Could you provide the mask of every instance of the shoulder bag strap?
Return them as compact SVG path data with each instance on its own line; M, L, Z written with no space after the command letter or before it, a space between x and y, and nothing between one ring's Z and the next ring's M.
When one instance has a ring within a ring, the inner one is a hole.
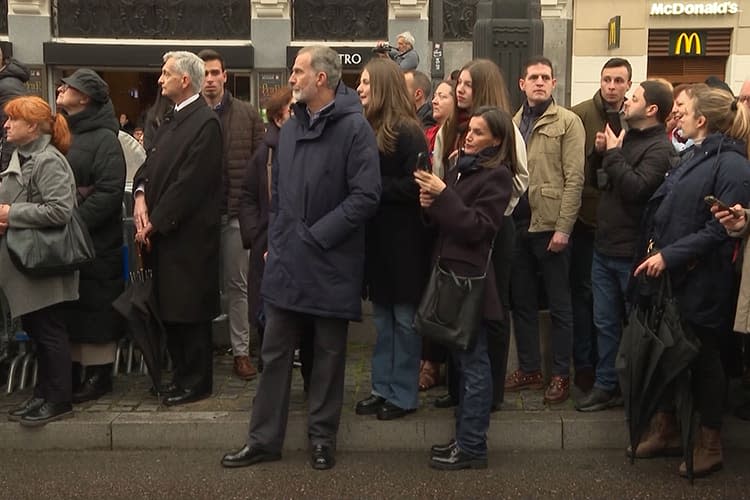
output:
M268 149L268 154L266 166L267 174L267 181L268 199L270 204L271 199L272 185L272 170L273 150L270 146Z

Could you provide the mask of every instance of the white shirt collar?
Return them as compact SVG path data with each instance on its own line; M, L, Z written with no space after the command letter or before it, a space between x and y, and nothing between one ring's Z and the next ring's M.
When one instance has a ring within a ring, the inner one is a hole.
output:
M175 105L174 110L175 113L179 111L195 101L200 97L199 93L194 94L194 95Z

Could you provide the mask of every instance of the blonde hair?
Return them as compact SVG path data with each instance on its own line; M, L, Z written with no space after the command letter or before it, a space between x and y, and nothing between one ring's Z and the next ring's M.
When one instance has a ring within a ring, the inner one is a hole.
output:
M730 93L724 90L710 87L704 84L695 84L686 90L687 95L693 100L694 112L697 118L703 116L706 120L706 126L709 133L721 133L738 140L744 141L746 145L746 155L750 157L750 111Z

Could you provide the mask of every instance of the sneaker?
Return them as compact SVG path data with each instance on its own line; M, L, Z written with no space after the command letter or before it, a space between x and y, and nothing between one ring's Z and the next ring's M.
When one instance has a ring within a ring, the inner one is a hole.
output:
M551 379L549 384L544 394L544 402L548 404L558 404L566 401L569 397L570 378L565 376L555 375Z
M622 397L618 395L618 391L607 391L598 387L594 387L591 391L578 401L576 403L576 410L583 412L590 412L601 411L610 408L623 405Z
M469 454L463 451L456 445L447 455L432 455L429 463L430 467L440 470L482 469L487 469L487 458L475 456Z
M537 371L526 373L519 369L506 378L504 387L507 392L516 392L525 389L531 389L538 390L544 388L543 376L541 371Z

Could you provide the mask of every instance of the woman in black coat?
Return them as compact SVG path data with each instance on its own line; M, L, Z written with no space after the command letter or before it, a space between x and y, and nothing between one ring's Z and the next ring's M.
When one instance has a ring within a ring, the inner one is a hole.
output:
M360 85L357 90L367 118L375 133L379 150L382 191L377 213L368 223L366 229L365 284L368 297L372 302L377 337L372 356L371 396L357 403L356 413L360 415L376 414L379 420L389 420L402 417L418 408L418 377L421 354L421 339L414 331L412 323L429 271L429 246L428 233L422 219L418 201L419 189L412 176L418 154L427 152L426 141L405 84L403 74L396 64L386 59L378 58L370 61L362 72Z
M249 323L256 326L261 342L264 328L264 322L260 313L262 309L261 305L260 288L265 266L265 256L268 245L269 202L270 188L270 168L273 158L277 151L280 130L283 124L289 119L292 100L291 88L286 87L279 90L269 99L266 109L268 124L266 132L261 145L255 153L248 167L239 202L239 221L243 247L250 250L247 294ZM309 373L310 363L304 363L303 374L306 380ZM262 369L259 355L258 360L259 368ZM305 354L311 354L308 349L304 349Z
M460 379L455 439L444 445L433 445L430 464L433 468L448 470L487 467L487 448L486 439L492 403L492 376L487 347L488 323L502 318L503 312L490 253L511 196L516 158L514 125L509 114L494 107L480 107L470 118L463 150L459 155L455 166L448 171L444 182L440 177L426 171L415 171L414 176L420 188L420 204L440 230L433 254L443 268L464 276L478 276L486 274L486 283L482 321L473 346L468 351L452 351Z
M73 362L73 403L79 403L96 399L112 390L112 369L117 341L122 333L122 320L110 305L124 290L122 246L123 242L122 208L126 170L124 157L118 137L119 125L110 97L108 85L91 69L78 69L59 86L56 103L66 116L72 135L72 144L66 156L73 170L78 190L78 211L86 225L94 243L96 254L95 261L80 267L79 301L67 304L66 325L71 341L71 354ZM81 385L81 366L85 367L84 380Z
M700 352L691 365L695 405L700 416L700 432L693 451L694 476L706 475L722 467L723 460L720 438L725 378L720 358L719 343L720 337L730 331L736 279L732 260L735 244L710 211L703 198L710 194L730 206L747 201L750 197L750 163L747 159L747 144L750 127L750 112L728 92L697 83L687 90L688 98L679 125L684 135L695 142L694 154L672 170L650 201L648 224L653 251L636 267L635 274L654 278L668 272L681 317L701 343ZM636 456L644 456L645 449L652 456L666 453L668 449L679 445L675 415L661 411L654 416L653 432L644 438L636 450ZM684 462L679 469L681 475L686 476L687 470Z

